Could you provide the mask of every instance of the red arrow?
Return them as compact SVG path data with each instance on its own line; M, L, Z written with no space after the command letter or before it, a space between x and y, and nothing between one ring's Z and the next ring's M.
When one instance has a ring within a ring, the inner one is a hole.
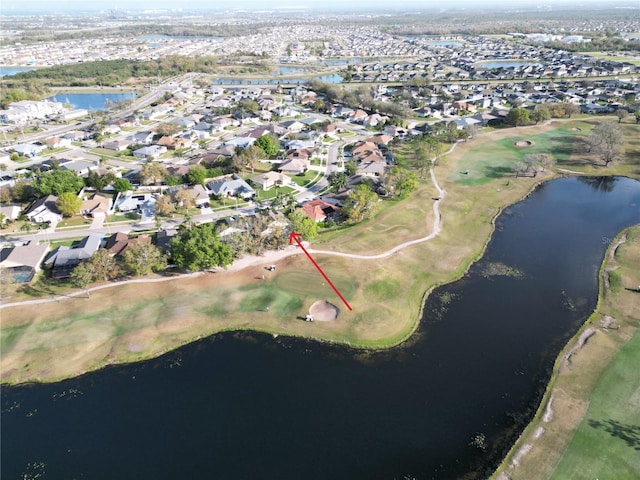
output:
M299 237L302 235L299 233L291 232L289 238L289 244L291 244L294 240L303 251L316 268L344 303L349 310L352 311L352 308L347 301L335 286L316 262L307 251L301 243Z

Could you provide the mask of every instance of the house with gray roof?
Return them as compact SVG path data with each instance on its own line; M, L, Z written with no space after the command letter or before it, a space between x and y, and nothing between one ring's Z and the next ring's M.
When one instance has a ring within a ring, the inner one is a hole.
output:
M234 174L216 178L207 183L207 187L214 195L222 197L231 197L236 196L244 198L250 198L255 195L255 191L248 183L238 176Z
M26 216L31 222L42 223L56 223L62 220L62 216L56 206L57 196L53 195L48 195L37 200L26 212Z
M45 260L45 265L52 266L52 278L57 279L68 278L73 270L81 261L89 259L101 246L103 237L101 234L92 234L82 239L77 245L72 247L66 246L61 246L54 250L50 256Z

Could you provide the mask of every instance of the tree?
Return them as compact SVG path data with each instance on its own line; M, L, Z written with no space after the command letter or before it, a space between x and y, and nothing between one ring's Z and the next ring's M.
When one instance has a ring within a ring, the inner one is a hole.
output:
M98 172L94 171L90 171L85 180L85 184L89 187L93 188L97 190L101 190L105 187L105 182Z
M201 165L196 165L191 167L186 176L189 183L197 185L204 185L205 181L208 177L208 173L207 168Z
M126 248L122 258L123 262L123 266L126 272L132 275L137 276L147 275L164 269L167 265L167 259L155 245L148 243L137 243Z
M258 147L263 151L266 156L270 157L276 155L280 149L280 144L279 140L271 135L263 135L255 141L254 145Z
M195 199L193 195L187 190L181 187L174 195L174 199L177 205L182 208L187 209L191 208L195 206Z
M102 279L105 281L113 279L118 277L120 273L120 269L117 264L115 258L110 254L108 250L100 248L85 262L93 275L93 279Z
M168 172L165 166L157 162L149 161L143 165L140 171L140 179L141 183L145 185L149 185L156 184L160 182L167 176L168 176Z
M171 257L173 261L178 267L192 271L196 271L220 266L225 267L232 263L233 258L230 247L221 241L212 223L208 223L194 226L181 232L179 236L172 238L170 245Z
M93 269L86 260L80 263L71 271L70 278L73 284L78 287L84 289L88 297L89 293L86 287L95 280Z
M616 115L618 119L618 123L620 123L628 117L629 115L627 111L623 109L619 108L616 112Z
M344 172L333 172L327 177L328 181L331 186L332 191L337 192L345 188L347 184L348 180L348 175Z
M180 132L181 128L177 123L164 123L157 126L156 129L157 134L164 136L173 136Z
M55 169L42 174L33 182L33 186L37 193L41 196L53 194L59 197L62 193L69 192L77 193L84 185L84 180L72 171L59 169Z
M175 206L170 196L166 195L161 195L157 197L156 202L154 208L155 212L160 215L166 216L174 212L175 212Z
M371 189L367 184L361 184L352 189L344 203L343 212L350 221L355 223L372 217L377 211L379 207L379 200L377 195Z
M521 108L512 108L509 112L507 116L506 122L510 125L515 127L525 125L530 123L530 119L528 110Z
M56 206L61 213L65 217L70 217L78 213L82 204L82 200L73 192L64 192L57 198L56 202Z
M114 189L118 192L122 192L129 191L133 189L133 187L131 183L128 179L122 178L116 178L113 183L113 185Z
M345 173L349 176L352 176L356 174L357 170L357 164L354 160L350 160L350 161L344 163L344 169Z
M565 103L564 105L563 103L564 110L564 114L568 116L569 118L573 117L571 116L580 112L580 107L577 105L573 103Z
M531 115L531 120L533 120L536 124L550 120L551 114L549 110L546 106L542 105L537 105Z
M99 147L100 146L105 137L103 133L99 131L97 131L93 133L93 139L96 143Z
M417 188L417 176L415 172L394 165L389 171L387 178L387 184L396 197L403 198L409 193Z
M640 122L640 109L637 109L635 113L635 118L636 124L639 124Z
M587 139L587 143L598 153L606 167L620 155L621 145L623 138L623 131L619 124L612 120L608 120L600 123L593 128Z
M297 208L288 215L288 218L291 223L291 231L302 234L302 238L308 240L312 240L317 237L318 233L317 226L317 222L307 216L301 208Z

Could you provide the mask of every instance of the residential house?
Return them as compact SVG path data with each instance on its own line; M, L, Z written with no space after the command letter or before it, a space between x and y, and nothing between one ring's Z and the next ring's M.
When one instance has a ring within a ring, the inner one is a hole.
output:
M255 192L251 186L241 178L234 174L215 178L207 183L207 188L215 195L221 197L231 197L236 196L244 198L250 198L254 196Z
M155 136L154 132L148 131L143 131L141 132L136 132L130 139L135 143L145 145L151 145Z
M90 199L84 200L81 206L81 213L86 216L93 218L105 217L111 209L112 203L112 199L96 193Z
M166 253L170 250L170 244L171 238L178 235L177 229L163 229L157 232L156 243L157 247L162 251Z
M34 241L31 241L25 244L2 249L0 252L0 269L7 269L12 276L14 281L18 283L23 283L30 282L38 271L40 270L40 266L46 255L50 246L48 242L40 244Z
M302 174L307 171L310 165L310 161L306 158L291 158L284 161L279 165L278 170L282 173L293 175Z
M179 137L163 136L158 140L157 145L166 147L169 150L180 150L186 148L191 148L192 142L189 138Z
M340 208L337 206L320 199L316 199L305 203L301 207L306 216L317 222L324 221L328 219L334 219L340 213Z
M92 137L92 134L88 132L81 130L75 130L67 132L63 135L63 138L67 138L73 142L80 142L88 139Z
M202 185L196 184L198 185L193 185L185 188L185 191L191 195L194 200L196 206L202 206L210 201L210 193L207 188Z
M167 148L163 146L157 145L151 145L149 146L141 147L133 152L133 155L139 158L144 159L148 158L157 159L162 155L167 152Z
M85 160L65 160L61 160L59 165L61 169L65 170L72 171L79 176L86 176L89 172L97 167L96 163Z
M130 147L132 143L130 140L115 140L113 141L106 142L102 144L102 148L118 152L123 151Z
M137 244L151 244L151 237L148 235L140 235L131 239L126 233L118 232L109 237L106 241L104 248L113 256L121 256L127 248Z
M22 209L21 205L11 204L2 204L0 207L0 223L3 224L9 221L15 221L19 216Z
M268 190L274 186L285 186L290 184L292 180L287 175L274 171L270 171L263 174L251 178L251 181L258 186L263 190Z
M62 138L57 136L52 137L48 137L45 141L47 148L52 149L60 148L65 147L71 147L71 140L66 138Z
M299 121L295 120L292 120L288 121L282 122L278 124L280 127L284 128L289 132L294 133L298 133L302 131L306 126L305 124Z
M65 246L61 246L54 250L50 256L45 260L45 265L52 266L52 278L57 279L68 278L73 270L81 261L89 259L100 247L102 242L102 234L93 234L83 238L76 246L71 247Z
M29 143L23 144L17 144L8 148L13 151L17 153L22 156L33 157L37 156L40 152L46 148L46 146L42 145L35 144Z
M27 217L31 222L40 223L57 223L62 220L62 216L56 206L57 196L53 195L49 195L39 199L32 205L28 209L25 213Z

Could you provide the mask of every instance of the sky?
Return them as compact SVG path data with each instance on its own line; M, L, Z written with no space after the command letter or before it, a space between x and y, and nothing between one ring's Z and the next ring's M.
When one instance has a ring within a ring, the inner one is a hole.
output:
M337 10L366 10L370 11L387 9L417 11L429 9L437 9L462 6L477 7L484 4L505 8L512 8L527 5L533 6L596 5L638 4L638 2L619 0L345 0L181 0L136 0L132 2L123 0L29 0L25 2L16 0L2 0L0 8L0 13L10 13L16 11L53 11L62 12L110 10L115 8L124 9L173 9L180 8L184 10L199 9L213 10L246 8L252 10L272 10L278 8L287 9L302 7L312 10L326 9Z

